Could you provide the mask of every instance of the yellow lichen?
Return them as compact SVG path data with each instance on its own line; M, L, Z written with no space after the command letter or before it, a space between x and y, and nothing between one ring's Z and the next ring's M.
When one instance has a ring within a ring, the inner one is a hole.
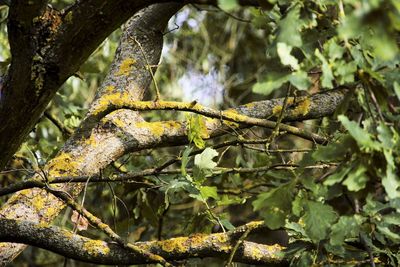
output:
M294 116L305 115L309 112L311 103L310 99L307 97L301 101L297 103L295 108L293 109L292 114Z
M113 118L112 120L113 124L120 128L122 128L126 125L124 121L119 118Z
M274 106L272 112L272 114L276 116L276 115L280 114L281 110L282 112L282 106L280 105L276 105L278 106Z
M125 75L125 76L129 74L132 68L132 67L136 62L136 60L131 58L126 58L128 59L123 60L120 66L118 72L114 75L119 76Z
M139 122L134 125L138 128L145 128L149 130L153 135L157 137L161 137L164 133L165 129L165 124L162 122L147 122L143 121L145 122Z
M41 195L37 195L31 199L31 202L33 206L37 211L41 211L44 207L46 203L44 198Z
M182 237L178 237L173 239L161 241L161 249L166 252L173 252L171 251L180 252L184 252L188 250L189 249L185 246L184 245L185 241L187 241L187 238Z
M96 256L100 254L106 255L107 254L111 251L104 241L98 240L88 240L90 241L86 241L83 245L84 250L93 255Z
M218 242L224 243L228 241L228 239L226 235L227 234L216 234L215 236Z
M254 246L251 251L251 257L256 260L261 260L263 257L264 256L261 250L256 246Z
M248 118L246 116L239 114L237 110L233 109L229 109L227 110L222 112L222 115L226 116L226 117L235 121L241 122L239 121L244 121Z
M93 133L91 133L90 137L85 140L85 144L90 145L92 147L96 147L99 143L96 138L95 134Z
M37 225L36 223L36 227L42 228L45 227L49 226L49 223L44 221L39 222Z
M51 206L52 207L48 207L45 211L44 214L46 218L52 218L56 215L57 215L59 211L60 210L55 207Z
M113 92L115 88L115 86L109 85L111 86L106 86L104 90L104 91L106 94L110 94L113 93Z
M127 102L127 97L128 99L129 95L127 92L118 92L116 93L110 94L106 94L101 97L96 104L95 109L91 112L95 115L106 110L110 105L114 105L121 106Z
M69 153L63 152L62 152L50 161L47 168L50 178L52 177L56 177L72 175L77 175L78 171L79 161L80 159L76 157L73 158Z
M70 239L74 236L74 233L69 231L64 231L64 236Z
M194 247L198 247L204 245L204 243L206 240L208 236L209 235L198 233L190 236L188 240L189 242L189 246L193 248Z
M245 107L250 109L255 107L255 103L249 103L244 105Z
M165 121L164 123L165 127L171 129L171 130L174 129L180 129L182 125L180 122L174 121Z

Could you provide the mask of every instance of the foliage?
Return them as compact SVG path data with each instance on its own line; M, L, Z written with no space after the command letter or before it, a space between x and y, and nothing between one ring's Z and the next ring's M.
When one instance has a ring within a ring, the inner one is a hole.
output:
M177 235L226 230L260 217L270 230L283 230L289 242L282 242L287 248L285 255L293 266L329 265L334 266L364 264L372 262L395 266L400 264L399 244L400 206L400 57L399 49L400 31L400 3L396 0L330 0L308 1L269 0L265 7L240 7L237 1L219 0L222 11L214 8L208 12L192 7L186 7L172 19L169 28L173 31L165 36L165 50L156 77L163 99L181 98L187 88L179 88L179 79L190 70L207 75L213 72L217 74L214 82L224 85L224 101L220 104L221 108L238 106L252 101L287 96L303 96L344 87L349 88L348 98L331 117L292 124L329 137L330 143L319 145L279 132L277 136L264 129L230 129L229 134L208 140L205 117L197 115L186 115L189 146L185 147L157 149L132 153L123 157L102 172L104 176L162 166L164 159L171 157L177 158L179 174L148 177L153 187L137 189L131 184L90 185L84 203L107 221L124 236L133 241L172 237ZM120 31L117 31L107 38L80 70L82 78L70 77L49 106L48 111L60 118L67 127L74 128L79 124L113 57ZM24 159L21 169L39 170L58 150L66 139L65 135L43 116L16 156ZM4 20L0 25L0 72L9 59ZM273 138L256 145L211 147L230 140L268 139ZM177 119L178 114L151 112L145 115L152 120ZM5 175L0 181L3 185L26 177L16 175L11 178ZM260 172L256 171L256 167L277 165L283 167ZM255 172L239 173L239 168L253 168ZM72 222L60 218L58 223L72 226ZM46 261L38 256L36 264L45 265ZM64 2L53 1L55 5L64 6ZM5 16L4 10L0 9L1 19ZM289 148L293 152L278 152ZM225 171L233 167L237 171ZM175 23L180 29L173 30ZM230 11L235 17L225 13Z

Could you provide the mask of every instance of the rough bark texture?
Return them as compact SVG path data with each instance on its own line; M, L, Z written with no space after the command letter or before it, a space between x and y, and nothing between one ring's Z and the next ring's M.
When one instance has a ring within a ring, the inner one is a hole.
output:
M132 101L140 99L151 82L151 77L142 54L145 54L150 65L157 65L159 60L162 47L162 33L169 19L182 6L178 4L160 4L145 9L134 16L127 26L109 73L101 89L96 101L100 101L102 96L120 91L126 92ZM47 164L43 172L51 179L51 177L71 175L92 175L97 173L111 162L124 154L126 149L125 141L119 137L123 134L117 125L120 120L128 120L133 123L141 120L134 111L118 111L108 116L93 129L83 128L70 138L58 155ZM24 220L41 223L50 223L65 206L58 199L41 189L23 190L12 196L9 200L0 210L0 217L4 218ZM21 244L3 243L0 246L0 265L9 262L25 247ZM59 189L65 190L74 196L78 195L82 188L82 183L72 185L60 185ZM155 28L146 29L147 24L156 21ZM131 40L133 36L141 43L141 47ZM140 64L126 64L134 61ZM82 134L88 137L82 140ZM38 179L45 178L37 174Z
M104 1L94 0L78 1L68 9L61 13L46 6L47 1L27 1L17 0L11 2L8 27L10 45L12 57L12 61L2 89L2 96L0 102L0 150L3 154L0 158L0 169L3 169L6 163L17 150L27 135L33 127L56 92L66 79L76 72L80 66L105 38L120 25L136 12L148 5L157 2L148 0L130 1L119 0L115 1Z
M90 119L99 107L107 107L114 99L123 97L126 103L140 100L152 81L149 68L158 64L162 46L162 33L169 18L182 6L178 4L158 4L138 12L127 24L110 70L89 111L87 118L58 154L45 167L42 173L38 174L33 178L41 180L65 176L89 176L97 174L111 162L129 152L152 147L187 143L186 124L181 122L145 122L135 110L116 110L94 122ZM42 44L39 39L28 46L26 52L29 57L27 64L20 69L12 62L0 105L0 148L2 152L1 167L16 150L62 82L71 75L103 39L125 19L148 2L144 1L88 1L79 1L62 15L50 9L44 9L40 1L31 14L45 31L33 34L40 38L42 34L47 34L48 41ZM0 210L0 218L27 221L43 225L50 223L64 207L63 203L44 190L36 188L22 191L13 195ZM324 115L332 114L336 105L313 104L313 96L298 100L293 100L286 116L287 120L311 118L326 107ZM232 114L239 112L263 119L278 114L282 99L275 103L259 102L239 107ZM25 245L13 243L0 243L0 265L9 262L22 251ZM210 137L220 134L224 122L218 119L207 121L208 133ZM344 96L343 91L334 91L322 95L315 101L323 100L337 104ZM55 185L56 189L63 190L76 197L82 189L81 183ZM10 32L18 30L21 19L9 24ZM23 60L14 48L13 61ZM104 33L95 35L91 33L94 28ZM14 12L22 1L15 1ZM19 70L21 73L20 80L16 79ZM13 46L21 40L15 40ZM214 250L209 251L211 257ZM16 101L10 101L14 96Z
M116 265L125 265L151 263L148 258L134 252L115 243L109 243L104 241L91 239L54 226L44 226L38 225L32 222L11 220L0 220L0 241L14 241L39 247L52 251L67 257L82 261L99 264ZM238 228L230 232L213 234L208 235L204 234L198 234L187 237L179 237L161 241L137 242L135 246L161 256L167 260L178 260L199 257L199 258L215 256L221 258L227 258L230 254L241 234L250 227L260 225L256 222ZM234 260L246 263L278 266L286 264L281 253L284 248L278 245L266 245L245 241L236 249Z

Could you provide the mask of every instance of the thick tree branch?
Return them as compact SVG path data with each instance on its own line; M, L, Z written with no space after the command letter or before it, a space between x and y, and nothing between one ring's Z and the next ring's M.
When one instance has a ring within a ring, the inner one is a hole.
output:
M272 121L250 117L240 114L234 109L223 111L218 111L201 105L195 102L188 103L168 101L130 101L123 92L116 95L109 95L109 97L103 99L98 106L94 106L92 113L88 118L86 122L89 122L89 124L98 122L102 118L113 111L120 109L129 109L138 111L161 110L176 110L194 112L211 118L224 120L237 123L242 123L249 126L259 126L274 129L276 125L276 123ZM327 139L318 135L299 128L284 124L280 124L280 129L289 133L320 144L327 143ZM308 111L308 106L302 111L302 115L306 115Z
M149 261L159 263L165 266L169 267L171 266L165 259L158 255L150 252L146 249L143 249L137 246L130 243L125 242L118 234L113 231L109 225L103 222L97 217L88 211L79 204L68 194L63 191L58 190L53 188L49 186L50 187L46 187L46 190L63 201L66 204L74 210L78 212L86 218L90 223L103 232L113 240L121 246L132 251L136 254L141 257L145 257L147 259L144 261Z
M70 258L91 263L113 265L126 265L152 263L149 258L123 247L116 243L112 243L99 240L90 239L55 226L45 226L31 222L5 219L0 219L0 241L5 242L15 242L22 243L46 249ZM253 222L226 233L220 233L207 235L203 234L197 234L186 237L179 237L161 241L138 242L133 244L139 248L161 256L168 260L179 260L193 258L213 257L226 258L230 255L232 249L242 234L247 231L253 231L263 227L261 222ZM278 266L287 264L282 257L281 253L284 248L278 245L266 245L243 241L238 247L234 257L234 261L247 263Z
M3 87L0 102L0 149L2 153L0 160L0 170L4 167L7 162L16 151L45 109L47 105L63 82L78 70L80 66L107 36L131 16L143 8L158 1L143 0L135 1L106 1L92 0L78 1L70 8L63 13L54 10L49 7L42 13L48 1L23 1L17 0L11 2L9 21L9 31L12 59L6 82ZM158 25L165 24L166 14L165 10L160 10L159 19L152 21L154 24L153 28L148 28L149 23L144 25L139 29L144 33L150 32L154 29L159 29Z
M145 9L132 18L126 27L114 60L111 66L110 71L104 82L100 93L96 99L101 99L101 95L111 92L128 90L131 100L140 100L151 81L151 76L148 71L146 64L137 45L131 42L132 36L136 37L141 43L150 65L157 65L162 47L162 33L170 16L180 9L181 5L173 4L160 4ZM81 135L73 135L56 157L49 162L41 173L36 175L36 178L50 176L86 175L91 176L125 153L125 145L119 137L122 133L115 131L115 127L106 129L95 128L82 130L89 131L88 139L82 139ZM4 218L29 220L34 222L47 223L51 222L64 207L64 203L42 189L33 189L31 190L24 190L12 196L5 205L1 206L0 217ZM7 243L0 245L0 264L4 264L12 260L25 247L20 244ZM63 190L76 197L83 188L82 184L61 184L58 189ZM122 111L114 114L116 120L129 119L134 122L140 120L133 111L126 112ZM152 21L162 21L165 25L154 23L160 27L143 31L146 25L151 24ZM10 111L6 110L8 115L0 116L1 120L5 117L18 119L18 116L8 116ZM129 67L133 59L137 62L136 68ZM30 111L25 113L23 117L29 117ZM12 138L6 142L13 143ZM24 119L18 122L23 124Z

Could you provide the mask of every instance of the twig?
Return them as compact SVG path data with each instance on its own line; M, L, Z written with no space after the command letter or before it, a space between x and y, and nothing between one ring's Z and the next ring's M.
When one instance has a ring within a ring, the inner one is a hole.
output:
M20 191L25 189L34 188L45 188L48 184L67 183L80 183L87 182L89 178L91 183L125 182L135 183L142 187L153 187L158 186L152 183L141 181L134 181L134 179L142 178L147 176L162 175L181 174L181 170L179 169L159 171L157 167L152 169L147 169L139 172L123 174L116 176L117 177L104 178L100 176L70 176L50 178L47 182L35 178L15 183L9 186L0 189L0 196L2 196ZM231 173L237 173L244 174L248 173L267 172L271 170L292 170L301 166L294 164L278 164L274 165L254 168L230 168L218 167L214 168L215 174L216 175ZM322 169L338 165L335 163L331 163L329 164L325 164L306 166L303 169ZM192 173L194 169L187 169L187 173Z
M153 72L152 67L149 62L142 46L140 43L136 38L137 37L131 37L139 47L141 51L142 55L144 58L146 62L146 67L151 75L155 87L156 93L156 97L155 101L157 101L161 100L160 92L158 86L157 81L156 83L155 77Z
M61 132L65 137L69 137L74 131L71 129L63 125L63 123L57 118L50 113L51 112L45 111L44 114L44 116L56 126Z
M276 122L276 124L271 135L270 135L268 144L274 140L279 133L279 128L281 123L284 116L284 114L288 104L288 100L291 93L291 84L289 83L287 90L287 92L283 102L282 108L280 112L279 116ZM269 147L270 146L267 146L267 150Z
M249 227L242 235L238 240L233 248L226 264L224 265L227 267L232 266L232 262L235 254L236 252L239 247L247 237L251 231L253 229Z
M277 153L307 153L315 150L309 149L265 149L257 147L246 145L244 145L244 147L249 149L261 152L274 154Z

